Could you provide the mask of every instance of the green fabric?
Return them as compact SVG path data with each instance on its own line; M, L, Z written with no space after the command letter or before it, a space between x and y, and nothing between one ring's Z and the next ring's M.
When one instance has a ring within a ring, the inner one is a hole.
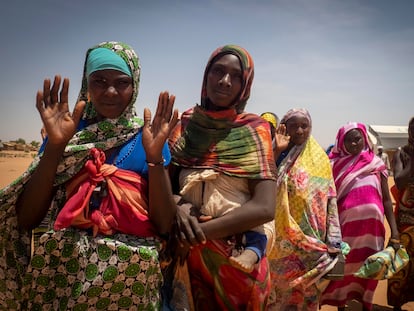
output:
M134 308L146 310L159 309L161 300L159 292L162 276L160 272L159 253L162 242L156 238L144 238L122 234L116 234L112 236L97 236L93 238L89 232L71 229L56 231L51 230L57 213L66 201L65 183L79 172L88 158L90 149L94 147L106 150L122 145L136 135L142 126L142 121L136 117L134 105L138 93L140 70L138 57L128 45L116 42L105 42L88 50L87 55L95 49L101 47L109 49L119 55L132 70L134 91L130 104L119 118L94 122L96 114L92 104L87 98L86 61L79 99L87 101L83 118L89 125L75 134L68 144L57 169L55 181L56 192L47 216L43 221L41 226L32 232L20 230L17 223L15 205L19 195L39 163L42 154L36 157L26 172L15 181L0 191L0 310L113 310Z
M180 123L170 136L169 142L174 164L185 167L194 168L210 168L231 176L255 179L275 179L275 169L269 125L267 121L254 114L246 113L237 113L235 109L219 111L209 111L197 106L182 114Z
M381 251L368 257L358 271L353 275L361 278L374 279L381 280L388 279L401 270L404 266L408 264L409 260L409 256L405 248L402 245L396 252L392 246L388 246L388 247Z

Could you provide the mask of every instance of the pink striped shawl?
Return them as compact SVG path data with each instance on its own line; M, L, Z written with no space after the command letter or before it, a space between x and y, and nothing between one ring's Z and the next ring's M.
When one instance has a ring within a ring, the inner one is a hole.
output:
M361 175L367 175L380 173L388 177L386 167L382 160L374 154L372 147L368 139L367 131L364 124L354 122L350 122L339 129L337 135L335 144L329 156L333 170L333 174L337 191L337 195L338 201L349 191L356 178ZM344 141L346 134L353 129L357 129L362 133L366 147L357 155L352 155L345 149ZM377 190L381 193L381 189Z

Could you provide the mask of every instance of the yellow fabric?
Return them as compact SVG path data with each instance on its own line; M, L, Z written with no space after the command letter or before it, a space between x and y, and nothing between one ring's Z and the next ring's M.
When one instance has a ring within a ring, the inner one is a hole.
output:
M271 113L266 113L268 112L264 113L261 116L263 119L271 123L275 129L277 128L278 124L277 125L277 120L273 114Z
M319 216L326 220L326 214L327 210L326 205L321 209L319 205L315 206L318 202L313 202L315 191L319 192L320 195L325 196L327 202L328 194L332 195L333 183L331 168L326 155L314 138L310 137L304 148L283 178L278 188L275 212L275 228L276 242L269 255L270 258L281 258L286 256L294 251L285 241L307 248L316 249L322 251L326 249L325 245L316 239L314 239L303 232L299 224L304 221L303 217L313 211L319 213ZM324 234L327 228L321 228ZM325 240L325 236L321 236L322 239ZM317 232L315 235L320 236Z

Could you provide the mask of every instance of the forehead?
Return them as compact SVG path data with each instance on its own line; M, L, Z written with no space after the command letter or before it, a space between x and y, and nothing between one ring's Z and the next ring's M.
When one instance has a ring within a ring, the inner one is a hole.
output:
M233 70L237 70L241 71L242 70L241 65L239 58L235 55L231 54L222 54L224 55L220 55L213 61L211 66L223 66L232 68Z
M299 116L294 116L289 119L286 121L286 125L302 124L306 124L309 125L309 119L304 116L297 115Z
M350 139L357 137L363 136L362 135L362 134L360 130L356 129L351 129L353 130L348 131L345 136L345 140Z

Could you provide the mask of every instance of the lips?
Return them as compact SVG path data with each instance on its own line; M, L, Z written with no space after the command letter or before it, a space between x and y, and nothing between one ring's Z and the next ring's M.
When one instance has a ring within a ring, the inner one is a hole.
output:
M231 92L220 90L222 89L216 89L214 90L216 94L216 95L224 97L229 97L231 96Z

